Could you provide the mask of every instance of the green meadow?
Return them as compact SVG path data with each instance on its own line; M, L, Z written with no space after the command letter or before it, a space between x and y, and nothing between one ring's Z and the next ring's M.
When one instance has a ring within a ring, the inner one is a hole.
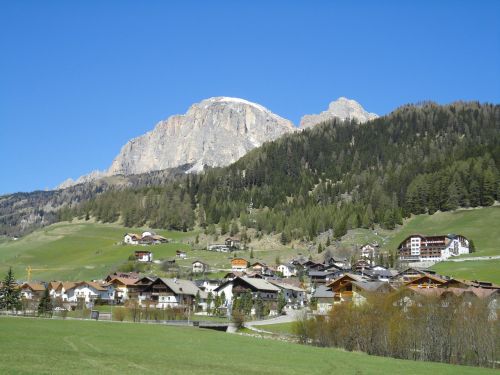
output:
M417 233L427 235L447 234L451 233L464 235L466 237L473 240L476 248L476 252L466 256L483 256L500 255L500 206L494 206L494 207L460 210L449 212L438 212L432 215L418 215L406 220L403 226L396 230L388 233L387 240L383 249L392 250L396 249L400 242L410 235Z
M419 215L407 220L401 228L389 234L384 249L396 249L401 241L411 234L417 233L429 235L454 233L461 234L474 241L476 252L471 254L460 256L463 258L496 256L500 255L500 206L465 210L459 210L451 212L439 212L432 215ZM443 274L465 279L489 281L500 284L500 259L487 259L478 261L450 262L440 262L431 268Z
M125 232L136 232L140 233L145 229L135 228L125 228L115 224L106 224L83 222L64 222L52 225L34 232L16 241L12 240L0 243L0 274L4 274L11 265L17 278L26 279L26 267L32 266L32 280L86 280L103 277L112 270L116 270L119 266L127 262L128 257L141 247L121 244ZM194 235L193 231L185 233L157 230L158 233L172 240L171 243L150 246L147 250L152 250L156 259L174 257L177 249L187 250L191 247L185 242Z
M234 374L238 373L253 374L377 374L384 375L388 373L413 375L420 374L494 374L498 371L485 369L426 362L418 362L379 357L327 348L319 348L272 340L255 338L196 328L141 324L67 320L50 320L2 317L0 323L0 373L7 374L130 374L142 373L153 374Z

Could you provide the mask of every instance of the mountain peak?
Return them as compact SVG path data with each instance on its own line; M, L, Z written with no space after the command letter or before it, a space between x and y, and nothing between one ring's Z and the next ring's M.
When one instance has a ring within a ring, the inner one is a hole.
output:
M205 165L217 167L231 164L252 149L277 138L286 133L294 132L296 129L291 122L273 113L261 105L239 98L225 97L221 96L209 98L192 105L185 115L174 115L164 121L160 121L153 130L127 143L113 162L107 173L111 175L118 174L134 174L170 168L186 164L193 164L193 171L202 170Z
M322 112L319 114L306 115L302 117L300 125L301 128L307 128L326 121L336 118L341 120L354 119L361 123L377 118L378 114L367 112L357 101L343 97L339 97L338 99L330 103L327 110Z

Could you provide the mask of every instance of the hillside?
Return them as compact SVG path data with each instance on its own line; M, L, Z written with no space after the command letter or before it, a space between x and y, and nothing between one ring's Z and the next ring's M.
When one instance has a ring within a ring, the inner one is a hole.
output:
M89 181L73 184L69 188L44 191L22 192L0 196L0 235L17 236L25 235L36 229L64 219L61 214L62 209L74 206L91 199L108 190L133 189L138 189L145 186L155 186L164 184L178 176L182 176L192 165L184 165L177 168L135 175L124 176L120 175L105 177L95 181Z
M0 274L4 273L11 264L18 278L25 279L28 264L34 269L32 278L44 280L60 279L71 280L99 278L126 263L128 256L138 248L131 246L122 246L120 242L125 232L141 232L140 228L125 228L117 224L106 224L74 220L70 222L61 222L36 231L27 236L16 241L4 239L0 244ZM418 215L408 219L394 230L385 230L380 228L373 230L359 228L351 230L337 243L331 244L330 251L336 255L339 248L359 247L366 243L377 241L385 251L394 251L401 240L412 233L437 234L452 232L462 234L474 240L477 252L470 256L489 256L500 255L500 242L497 235L497 227L500 220L500 206ZM190 269L192 261L199 259L209 264L215 276L220 276L224 269L230 268L231 255L203 250L208 243L221 242L223 235L216 241L214 236L206 235L197 231L186 232L160 230L157 232L175 241L169 244L157 245L150 248L154 253L155 259L173 258L177 249L187 250L188 259L177 259L177 264L185 271ZM308 242L300 243L296 242L292 245L281 245L279 235L266 235L258 239L254 230L249 230L248 234L252 241L247 245L253 250L254 258L250 259L250 252L237 252L237 256L242 256L252 261L260 260L273 265L277 257L284 261L300 254L310 255L308 248L312 243ZM486 280L500 283L500 260L480 260L482 261L452 262L440 263L433 268L438 271L461 278ZM152 273L163 274L159 265L152 265ZM317 259L321 258L313 246L311 254ZM324 236L320 236L315 242L324 244ZM196 234L199 238L199 243L195 244Z
M417 215L406 221L404 226L393 232L389 232L383 248L389 250L395 250L399 243L410 234L417 233L432 235L454 233L461 234L474 241L476 252L468 255L460 256L462 258L500 256L500 240L498 236L498 227L500 223L500 206L486 208L465 210L459 210L451 212L439 212L432 215ZM443 274L459 278L488 281L500 284L500 259L485 259L483 260L472 260L460 262L445 261L437 264L431 268Z
M124 264L137 247L131 246L125 246L121 244L125 232L141 232L140 228L124 228L118 225L89 223L84 221L76 222L70 223L66 222L58 223L36 231L19 240L0 243L0 274L5 274L8 267L12 266L17 278L25 281L27 265L33 267L32 280L76 280L102 278L112 271ZM158 259L174 256L177 249L186 249L190 247L181 241L193 237L193 233L174 232L161 230L157 232L174 242L154 246L154 257Z
M323 374L327 373L352 374L374 374L401 373L402 369L408 374L495 374L495 370L426 362L417 362L370 356L365 354L234 335L195 328L185 328L156 325L112 323L86 321L29 319L0 317L0 372L12 374L23 373L55 374L72 372L93 374L102 372L123 374L134 373L163 374L232 374L236 373L255 374Z
M500 124L500 105L458 102L447 106L426 103L416 106L404 106L390 114L362 124L352 121L329 121L302 132L288 135L253 150L235 163L225 168L213 168L200 175L181 178L158 188L105 193L98 198L85 203L73 210L74 217L90 213L101 221L112 222L121 218L127 226L149 224L161 228L177 228L212 225L227 226L237 219L244 227L254 229L266 235L282 234L282 241L285 245L293 240L312 240L319 234L331 229L337 239L351 229L372 227L378 225L386 229L393 229L410 215L454 210L460 207L489 207L499 198L500 164L499 134Z

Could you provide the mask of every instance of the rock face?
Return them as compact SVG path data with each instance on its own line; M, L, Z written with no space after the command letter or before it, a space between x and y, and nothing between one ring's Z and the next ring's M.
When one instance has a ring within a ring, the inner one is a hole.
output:
M378 114L367 112L359 103L354 100L351 100L341 96L339 99L330 103L327 111L321 112L320 114L306 115L302 117L300 125L301 129L307 128L334 118L338 118L342 120L351 119L356 119L358 122L363 123L378 117Z
M252 149L281 136L297 130L291 122L271 112L262 106L242 99L225 97L213 97L191 106L185 115L176 115L158 123L152 131L130 141L124 146L107 171L107 175L126 174L135 174L175 167L184 164L193 164L191 171L200 171L205 166L225 166L237 160Z
M81 176L75 180L71 178L69 178L56 187L56 189L63 189L79 184L91 182L107 176L107 173L103 171L96 170L86 175Z

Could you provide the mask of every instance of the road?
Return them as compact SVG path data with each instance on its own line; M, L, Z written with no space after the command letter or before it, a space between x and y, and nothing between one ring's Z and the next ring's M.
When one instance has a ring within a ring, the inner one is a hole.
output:
M446 262L455 262L474 261L489 260L496 259L500 259L500 255L496 255L498 256L484 256L472 257L453 259L447 259Z
M269 319L260 320L245 322L245 327L257 332L270 333L272 332L267 331L257 328L258 326L275 324L286 323L292 322L297 320L304 312L303 310L288 310L286 315L281 315L277 317Z

